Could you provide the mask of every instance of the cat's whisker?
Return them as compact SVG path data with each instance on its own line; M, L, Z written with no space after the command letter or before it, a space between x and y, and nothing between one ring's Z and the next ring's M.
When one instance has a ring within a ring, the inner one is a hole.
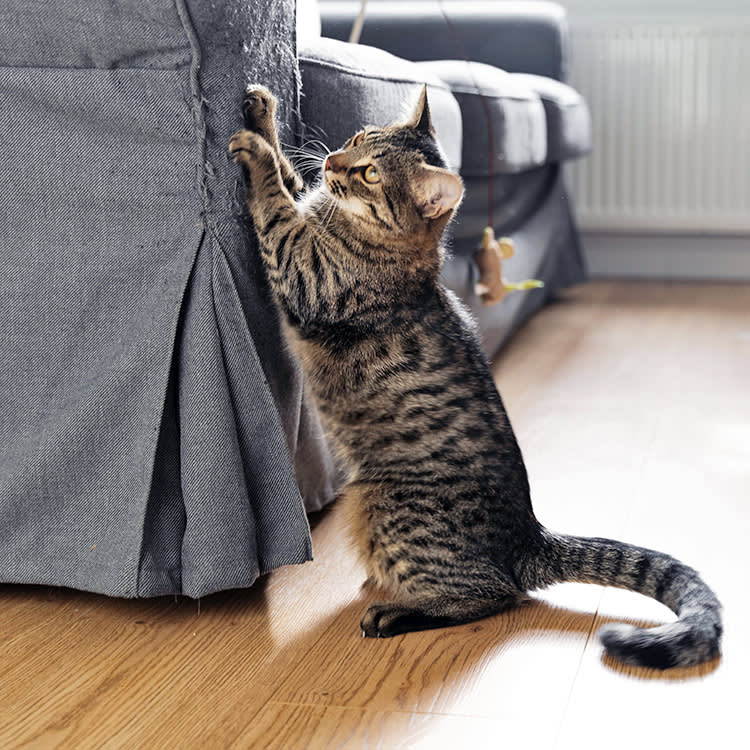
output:
M288 153L292 160L296 169L301 173L305 175L321 171L324 160L327 154L318 152L306 146L307 147L297 147L288 149Z
M325 155L332 153L332 150L322 141L318 140L315 140L308 142L307 147L316 147L320 149Z
M327 136L325 129L317 125L311 124L313 123L305 122L305 137L316 136L323 138Z
M284 146L284 152L293 155L311 155L324 157L331 153L331 150L321 141L311 141L306 143L302 146Z
M309 172L314 171L320 171L322 168L322 159L314 158L309 158L305 159L293 159L295 167L302 171Z
M308 149L304 149L300 148L300 149L291 150L287 151L287 155L294 159L301 158L317 158L321 160L325 158L325 154Z
M307 158L318 159L322 161L325 157L325 154L307 149L300 149L289 153L291 157L296 159L303 158Z
M328 229L339 203L338 199L328 191L327 187L323 186L320 193L322 196L321 209L316 212L320 220L321 228Z
M323 228L327 230L333 218L335 212L338 206L338 200L333 196L329 196L329 206L326 211L323 222Z

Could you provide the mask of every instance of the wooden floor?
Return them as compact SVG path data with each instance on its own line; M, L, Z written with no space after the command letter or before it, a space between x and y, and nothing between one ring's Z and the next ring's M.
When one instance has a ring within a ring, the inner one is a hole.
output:
M725 604L724 658L699 669L663 674L624 668L604 658L594 632L611 618L660 623L672 617L665 608L637 595L592 586L564 585L543 593L528 607L471 625L380 640L361 639L357 621L373 594L360 588L364 575L345 546L334 511L313 519L316 562L274 573L252 590L190 600L119 601L71 591L15 586L0 586L0 748L384 748L715 748L746 747L750 607L747 589L750 504L750 286L596 282L575 289L537 316L511 343L494 369L527 461L538 517L551 528L584 534L613 536L668 551L701 570Z

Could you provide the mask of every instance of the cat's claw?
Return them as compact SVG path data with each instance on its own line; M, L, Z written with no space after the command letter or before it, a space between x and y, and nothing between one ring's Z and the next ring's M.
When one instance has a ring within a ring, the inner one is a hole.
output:
M269 133L273 125L277 101L274 95L266 88L260 85L252 85L246 89L242 110L245 128L251 131L265 135Z

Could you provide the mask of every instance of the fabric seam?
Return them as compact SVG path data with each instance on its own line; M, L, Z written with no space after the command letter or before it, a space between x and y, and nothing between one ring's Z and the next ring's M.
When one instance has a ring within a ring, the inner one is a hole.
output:
M206 103L201 93L200 78L200 73L202 62L200 43L187 7L186 0L175 0L176 9L191 48L192 56L190 67L190 81L193 104L193 113L199 141L199 162L197 166L197 184L203 206L204 216L208 212L207 159L207 138Z
M204 103L200 95L199 74L201 62L200 46L184 0L175 0L175 7L193 52L193 57L190 68L190 80L193 97L193 115L199 140L199 151L200 159L196 176L201 205L204 213L207 206L207 195L205 161L206 149L206 123L204 113ZM158 424L160 429L166 402L171 370L175 363L175 355L186 292L190 284L201 247L206 238L205 220L204 220L193 261L180 295L172 330L172 342L167 363L167 369L162 396L162 411ZM145 534L142 530L137 553L134 597L140 597ZM151 473L143 520L145 525L148 504L151 500L155 471L156 456L159 440L157 435L151 460ZM180 567L183 561L180 554Z

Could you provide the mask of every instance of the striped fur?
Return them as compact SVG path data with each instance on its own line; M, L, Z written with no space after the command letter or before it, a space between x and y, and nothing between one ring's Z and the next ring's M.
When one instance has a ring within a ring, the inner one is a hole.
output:
M229 148L244 171L247 200L272 288L285 321L288 340L300 358L328 433L350 475L339 496L371 579L393 598L370 605L360 624L365 635L382 636L461 623L496 613L521 601L527 591L564 581L582 581L624 587L658 599L679 614L677 622L646 631L622 625L605 627L600 636L609 652L627 662L660 668L691 665L718 656L721 631L719 602L695 571L669 556L610 540L578 538L551 533L538 523L533 513L523 459L470 318L453 295L437 282L443 258L442 235L462 195L461 179L447 170L431 126L424 92L410 121L381 129L367 128L326 159L321 185L294 201L302 182L279 149L274 122L275 98L263 87L251 87L244 102L245 128L232 137Z

